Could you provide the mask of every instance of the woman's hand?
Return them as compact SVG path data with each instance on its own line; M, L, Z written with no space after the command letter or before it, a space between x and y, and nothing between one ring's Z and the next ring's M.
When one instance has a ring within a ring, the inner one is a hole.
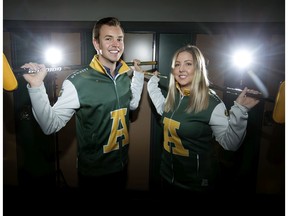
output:
M158 76L160 75L160 72L156 70L156 71L153 72L153 75Z
M250 97L245 94L249 93L254 94L259 94L259 92L255 90L250 89L249 90L246 86L238 97L237 96L236 102L241 105L246 107L250 110L251 109L256 105L259 103L259 99L258 99L251 97Z

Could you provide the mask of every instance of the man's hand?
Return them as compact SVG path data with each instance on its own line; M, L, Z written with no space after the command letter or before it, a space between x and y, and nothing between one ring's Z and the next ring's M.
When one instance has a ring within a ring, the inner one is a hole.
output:
M47 74L47 72L46 68L44 64L40 64L29 62L31 63L27 63L22 66L21 67L21 68L26 69L30 70L29 71L28 73L23 74L24 79L30 84L30 87L39 87L43 82L43 81Z

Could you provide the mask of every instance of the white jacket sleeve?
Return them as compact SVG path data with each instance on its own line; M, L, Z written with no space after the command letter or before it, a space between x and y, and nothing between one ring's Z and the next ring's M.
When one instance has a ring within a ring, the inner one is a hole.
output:
M76 109L80 107L80 105L77 92L73 84L68 80L64 80L61 91L62 93L58 98L56 103L52 107L48 98L44 84L37 88L30 88L28 84L27 86L32 105L32 111L35 118L44 133L48 135L58 131L63 127L64 127L74 114Z
M133 75L131 85L132 98L130 102L130 109L132 110L136 110L138 108L141 97L142 91L143 91L144 79L144 73L135 71L134 70Z
M154 74L149 80L147 84L147 90L150 97L156 109L158 114L162 115L163 113L164 108L165 104L165 98L162 93L160 88L158 87L158 83L160 79L156 76Z
M231 107L229 115L225 115L226 108L223 102L217 105L214 110L211 116L210 123L212 130L216 140L225 150L236 151L241 145L246 135L246 130L248 118L248 109L234 101L234 105Z

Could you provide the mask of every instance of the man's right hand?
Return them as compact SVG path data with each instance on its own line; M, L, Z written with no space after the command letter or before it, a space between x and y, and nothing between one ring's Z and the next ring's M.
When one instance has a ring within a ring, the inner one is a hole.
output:
M27 63L22 66L21 67L21 68L26 69L30 70L28 71L34 71L32 72L23 74L24 79L29 83L31 88L36 87L40 87L38 86L42 85L43 81L47 74L46 66L43 64L39 64L31 62L29 63Z

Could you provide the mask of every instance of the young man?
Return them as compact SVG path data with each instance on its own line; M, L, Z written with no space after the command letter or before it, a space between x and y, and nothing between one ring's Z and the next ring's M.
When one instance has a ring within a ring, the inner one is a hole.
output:
M29 83L27 86L32 104L33 113L42 130L46 134L52 134L63 128L75 113L76 116L76 128L78 147L77 161L79 182L80 188L93 189L107 191L117 191L125 189L127 176L128 149L129 143L129 111L137 109L143 88L144 80L144 74L135 70L132 79L128 76L127 72L131 70L125 62L120 59L124 51L124 32L118 19L113 17L108 17L100 20L94 25L92 43L97 52L93 58L89 66L73 73L64 80L57 102L52 106L50 105L43 82L47 72L44 64L28 63L21 67L31 70L40 71L33 74L24 74L25 80ZM134 60L134 68L137 69L139 61Z

